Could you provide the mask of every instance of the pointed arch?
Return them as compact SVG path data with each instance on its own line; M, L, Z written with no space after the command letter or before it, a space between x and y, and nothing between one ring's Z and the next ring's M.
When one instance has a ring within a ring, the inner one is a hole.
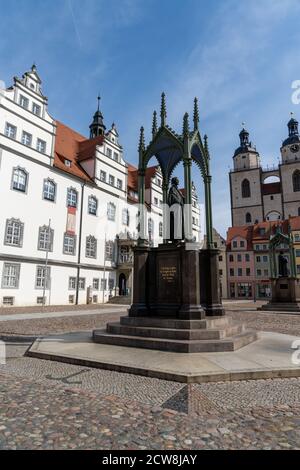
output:
M246 225L247 224L252 222L252 218L250 213L248 212L247 211L245 218Z
M244 179L241 184L241 188L242 198L250 198L251 196L250 183L248 179Z
M293 191L296 192L300 191L300 172L299 170L295 170L292 177L293 181Z

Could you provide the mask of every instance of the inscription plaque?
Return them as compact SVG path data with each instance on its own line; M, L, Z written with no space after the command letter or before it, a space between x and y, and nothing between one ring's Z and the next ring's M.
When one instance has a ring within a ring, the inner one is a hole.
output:
M158 276L157 280L158 300L161 302L176 303L180 301L180 275L178 263L178 258L174 256L162 256L162 255L158 257Z

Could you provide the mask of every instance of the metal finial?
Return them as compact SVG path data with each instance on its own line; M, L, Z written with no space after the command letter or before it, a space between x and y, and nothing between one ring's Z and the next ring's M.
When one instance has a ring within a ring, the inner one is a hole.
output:
M184 114L183 121L183 136L186 137L189 135L189 116L187 112Z
M101 98L99 93L97 97L98 103L97 111L99 112L100 106L100 102Z
M194 131L198 130L199 118L198 100L196 96L194 99L194 112L193 116L194 126Z
M141 151L143 151L145 148L145 143L144 132L144 128L143 125L140 129L140 133L139 146L138 150Z
M245 122L242 122L241 124L243 129L245 126Z
M161 95L161 114L160 112L161 118L161 127L165 126L166 122L166 115L167 117L166 106L165 94L164 91Z
M157 113L155 110L153 113L152 130L152 137L154 138L157 132Z

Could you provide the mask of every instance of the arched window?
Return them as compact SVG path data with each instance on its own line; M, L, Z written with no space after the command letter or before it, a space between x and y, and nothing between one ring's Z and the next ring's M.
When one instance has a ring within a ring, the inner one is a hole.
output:
M296 170L293 174L293 188L294 192L296 192L300 191L300 171L298 170Z
M252 220L251 215L250 213L246 213L246 223L251 223Z
M107 206L107 214L108 220L115 221L116 211L116 207L114 203L109 202Z
M163 235L163 223L161 222L159 222L159 236L162 237Z
M70 207L77 207L78 194L76 189L75 189L71 187L67 189L67 206Z
M25 170L18 167L13 169L12 186L13 189L23 192L26 192L27 186L28 173Z
M89 196L88 201L88 213L92 215L97 215L97 210L98 202L96 197L94 196Z
M91 236L86 237L86 257L91 258L96 258L97 250L97 239L93 236L89 235Z
M54 230L49 227L49 226L45 225L39 228L38 243L38 250L47 251L53 251L53 244Z
M46 179L44 180L43 191L43 197L45 200L54 201L55 201L56 185L54 181L50 179Z
M247 198L251 197L250 186L249 180L248 179L244 179L242 182L241 188L242 190L242 196L243 198Z

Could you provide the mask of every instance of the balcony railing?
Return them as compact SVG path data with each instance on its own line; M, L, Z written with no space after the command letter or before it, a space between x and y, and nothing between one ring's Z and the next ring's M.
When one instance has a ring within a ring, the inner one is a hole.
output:
M119 264L132 264L133 262L133 253L127 253L125 254L120 254L119 257Z

